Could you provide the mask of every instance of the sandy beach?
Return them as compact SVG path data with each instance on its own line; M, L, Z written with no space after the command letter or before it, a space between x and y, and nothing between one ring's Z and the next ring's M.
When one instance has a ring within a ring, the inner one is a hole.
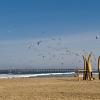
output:
M41 77L43 78L25 78L7 79L0 79L0 100L100 100L100 81L96 79L97 80L89 81L82 81L84 80L78 81L76 77L75 78L67 77L53 77L45 78Z

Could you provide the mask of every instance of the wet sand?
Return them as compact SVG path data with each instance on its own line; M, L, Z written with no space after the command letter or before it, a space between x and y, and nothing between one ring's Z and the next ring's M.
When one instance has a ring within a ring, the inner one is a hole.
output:
M84 80L78 81L76 77L72 78L73 77L53 77L45 78L41 77L43 78L25 78L7 79L0 79L0 100L100 100L100 81L96 79L97 80L89 81L82 81Z

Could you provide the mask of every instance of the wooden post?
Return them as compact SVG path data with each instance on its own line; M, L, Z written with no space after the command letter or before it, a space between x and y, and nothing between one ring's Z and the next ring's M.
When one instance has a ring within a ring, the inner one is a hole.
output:
M89 80L87 79L93 80L92 69L91 61L90 60L92 53L90 53L88 57L88 58L87 60L85 56L83 56L84 63L84 67L83 80Z
M88 66L88 62L86 60L86 71L85 80L88 80L89 76L88 71L89 73L88 69L89 70Z
M99 77L99 81L100 79L100 55L98 58L98 70L99 76L98 74Z
M87 57L83 56L84 63L84 67L83 76L83 80L86 80L87 78L87 66L88 68L86 58Z
M88 69L89 79L92 80L93 80L92 69L91 61L90 60L92 52L91 54L90 52L88 59Z

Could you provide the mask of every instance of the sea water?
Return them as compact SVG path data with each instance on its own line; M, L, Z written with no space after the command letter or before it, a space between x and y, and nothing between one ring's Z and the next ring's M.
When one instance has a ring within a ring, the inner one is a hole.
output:
M69 72L65 73L48 73L34 74L0 74L0 79L14 78L25 78L36 77L49 76L71 76L75 75L75 72Z

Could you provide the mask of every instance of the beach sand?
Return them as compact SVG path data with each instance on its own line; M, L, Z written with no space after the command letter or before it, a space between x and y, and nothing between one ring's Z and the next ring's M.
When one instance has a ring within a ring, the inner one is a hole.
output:
M7 79L0 79L0 100L100 100L100 81L96 79L97 80L89 81L82 81L84 80L78 81L76 77L73 78L69 77L53 77L45 78L41 77L43 78L25 78Z

